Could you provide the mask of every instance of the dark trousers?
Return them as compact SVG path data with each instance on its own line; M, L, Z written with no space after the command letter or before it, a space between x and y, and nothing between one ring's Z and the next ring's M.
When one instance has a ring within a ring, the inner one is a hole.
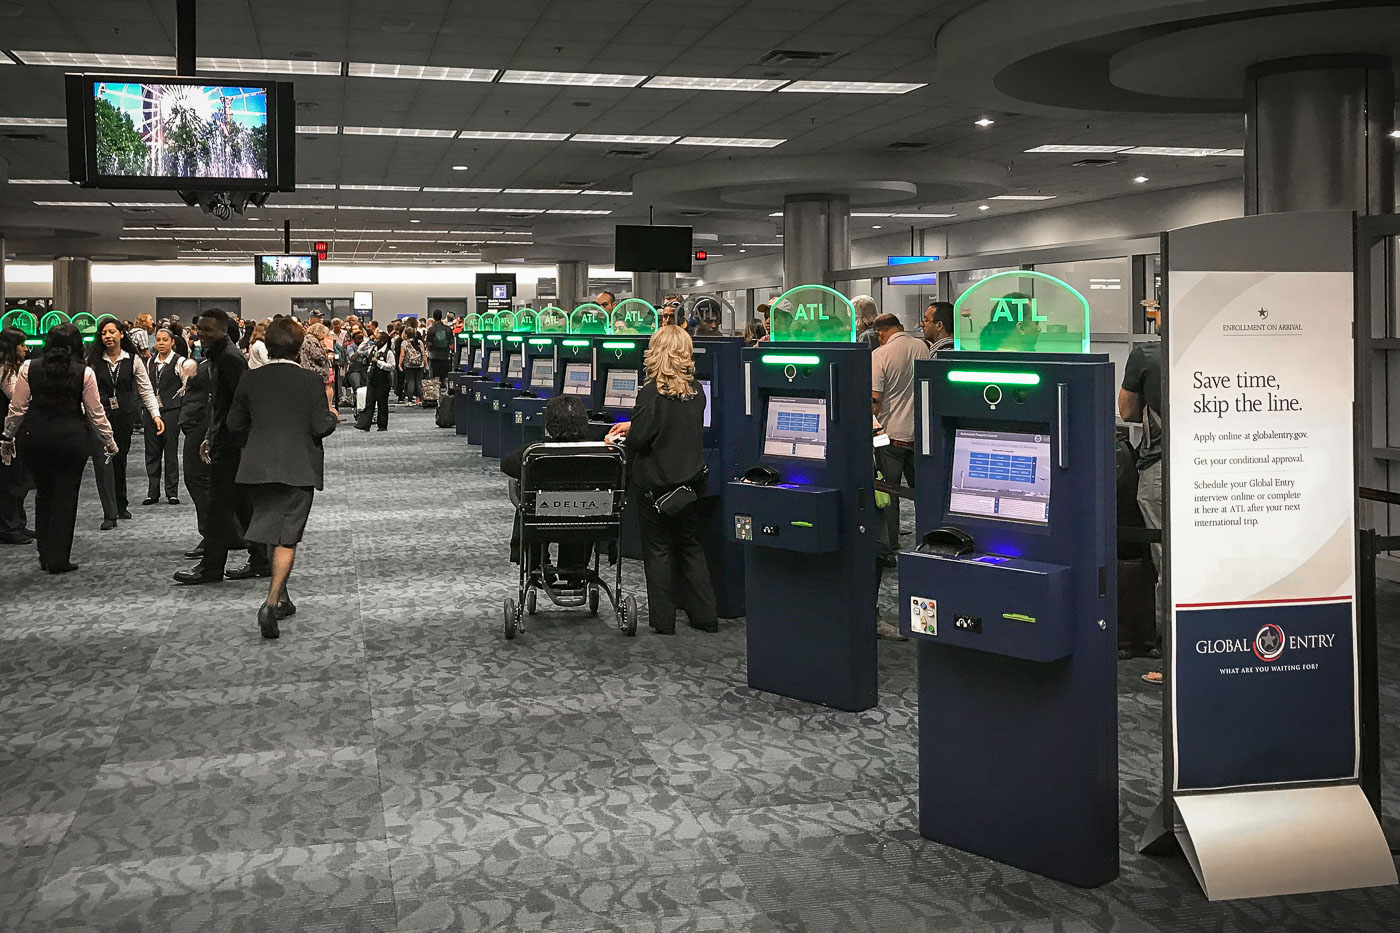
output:
M118 513L128 509L127 485L127 458L131 445L134 426L134 416L125 412L108 411L107 415L118 449L110 463L106 463L100 439L95 431L91 433L92 455L95 477L105 519L116 519Z
M184 479L185 485L195 506L198 530L202 541L207 535L207 521L210 498L210 466L204 463L198 451L205 436L205 431L201 428L192 433L183 434ZM167 434L172 429L168 425Z
M394 372L394 386L396 396L399 402L405 401L406 374L403 369L396 369Z
M86 463L92 454L89 428L85 420L74 417L56 417L25 426L19 442L25 458L30 464L43 464L34 474L36 486L35 509L35 528L40 558L50 567L65 565L70 561L81 481Z
M651 505L648 497L642 496L638 504L642 550L649 606L649 621L652 626L661 630L674 629L677 609L684 608L692 624L707 625L717 622L715 599L700 537L699 512L694 503L674 516L664 516Z
M357 420L357 426L367 429L377 416L379 429L387 429L388 421L388 403L390 387L390 374L382 369L376 369L370 372L365 407Z
M171 498L178 496L179 480L179 451L180 445L178 425L179 407L161 410L166 432L158 436L153 419L147 413L143 415L146 472L148 480L148 498L159 498L163 466L165 495Z
M876 464L886 484L897 486L902 483L912 489L914 485L914 451L912 447L903 447L892 444L875 449ZM879 543L879 557L882 562L895 560L899 549L900 519L900 497L891 494L891 502L883 511L884 532Z
M210 497L206 525L205 549L201 564L203 571L210 575L221 575L226 567L228 551L239 542L252 516L252 504L248 488L237 483L236 478L241 458L241 451L235 450L215 453L209 466ZM268 559L264 546L248 541L249 563L255 567L266 566Z
M423 371L421 367L404 368L403 373L404 386L403 395L411 400L415 399L421 401Z
M7 467L0 463L0 534L11 535L23 532L27 527L27 518L24 505L27 493L31 486L23 458L17 454L11 465Z

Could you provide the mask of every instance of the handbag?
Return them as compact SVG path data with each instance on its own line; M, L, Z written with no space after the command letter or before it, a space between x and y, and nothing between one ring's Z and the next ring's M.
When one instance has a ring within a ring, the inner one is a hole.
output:
M652 504L661 515L673 518L699 499L695 487L703 485L708 477L708 466L706 466L691 480L666 492L652 497Z

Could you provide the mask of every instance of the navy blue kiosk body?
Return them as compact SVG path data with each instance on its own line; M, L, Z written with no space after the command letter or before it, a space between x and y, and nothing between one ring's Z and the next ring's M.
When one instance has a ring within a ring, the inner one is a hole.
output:
M481 354L482 363L480 373L481 378L474 389L468 437L469 442L483 447L483 452L488 443L488 433L492 437L489 442L493 447L499 445L499 433L490 416L493 397L490 393L500 385L504 352L502 348L504 335L499 333L487 333L484 338Z
M485 390L487 404L483 411L481 445L483 457L499 458L511 448L507 446L509 433L508 425L512 417L509 408L510 402L523 390L524 334L504 334L497 345L500 349L499 359L492 357L499 367L498 380Z
M704 548L715 595L718 615L722 618L739 618L745 615L744 584L744 546L734 540L729 528L729 511L725 506L728 481L740 477L744 471L740 451L745 424L740 356L745 343L738 337L698 337L693 340L696 376L706 397L704 456L709 471L706 489L696 506L702 514Z
M1092 888L1116 878L1119 870L1116 666L1114 368L1104 355L947 352L916 364L916 548L899 554L901 630L918 641L920 830L929 839L1076 885Z
M633 336L594 335L591 339L593 347L593 377L591 439L601 440L611 425L630 420L638 392L645 379L644 359L649 339L647 335ZM637 497L628 496L622 516L621 551L623 556L630 559L642 559Z
M765 467L777 474L774 484L730 480L726 485L727 536L745 547L748 683L753 688L844 710L864 710L877 704L875 524L879 519L874 506L873 485L870 352L865 345L838 343L781 343L741 350L742 416L741 468Z
M557 349L561 335L532 335L525 338L521 393L511 398L508 404L502 444L503 450L508 452L526 443L532 443L544 439L543 412L548 399L558 394Z

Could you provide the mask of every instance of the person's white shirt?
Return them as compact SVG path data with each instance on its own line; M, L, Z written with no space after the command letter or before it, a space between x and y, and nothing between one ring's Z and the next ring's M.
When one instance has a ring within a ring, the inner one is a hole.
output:
M151 416L157 419L161 418L161 412L159 400L154 390L145 362L138 359L133 359L133 372L136 389L143 405ZM115 359L104 353L101 358L101 362L108 366L109 370L113 370L124 360L130 358L130 354L123 348Z
M256 369L267 364L270 360L264 341L258 340L253 342L249 345L248 354L248 363L249 369Z

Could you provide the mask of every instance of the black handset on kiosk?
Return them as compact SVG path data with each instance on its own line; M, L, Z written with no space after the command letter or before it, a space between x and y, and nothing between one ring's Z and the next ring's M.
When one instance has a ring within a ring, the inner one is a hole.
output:
M960 556L974 552L974 539L964 530L951 526L943 526L925 534L916 551L947 556Z

